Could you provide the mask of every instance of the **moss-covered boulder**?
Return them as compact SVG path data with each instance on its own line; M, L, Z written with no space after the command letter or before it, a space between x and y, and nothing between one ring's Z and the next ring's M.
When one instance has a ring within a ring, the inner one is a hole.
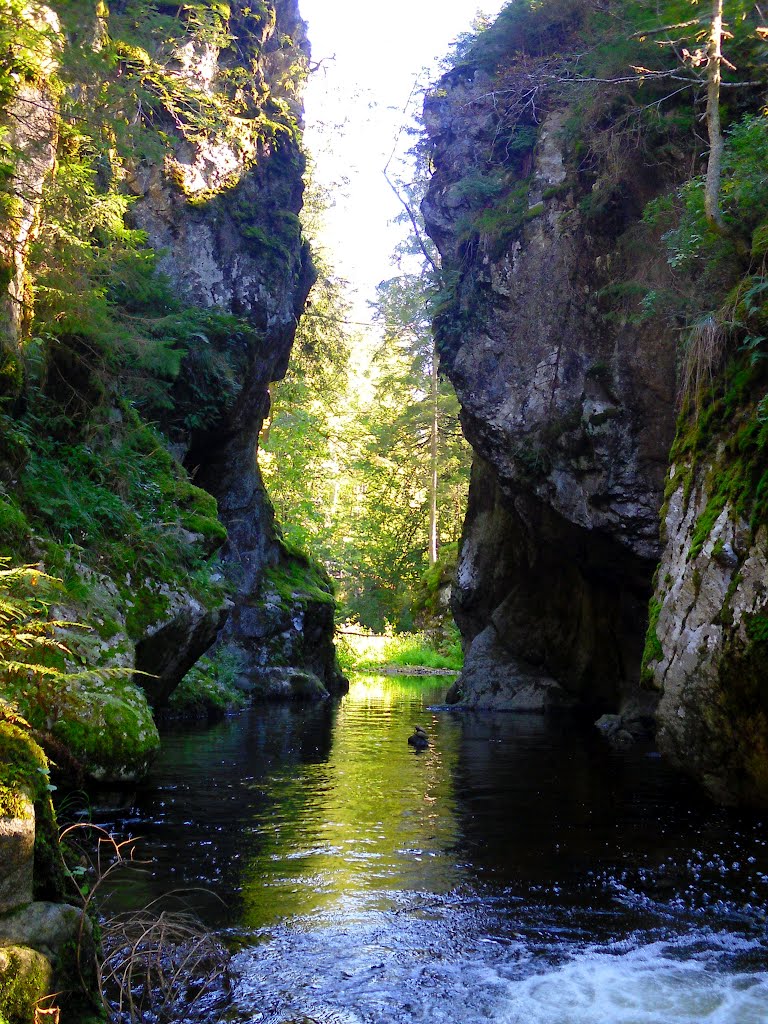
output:
M9 1024L29 1024L33 1019L36 1005L53 990L53 969L51 963L43 954L25 946L8 945L0 947L0 1021Z
M69 683L60 693L60 698L65 705L62 714L51 726L52 735L62 742L86 768L89 775L98 781L109 782L132 781L146 774L159 748L159 736L145 692L127 678L107 678L101 679L93 678L86 681Z

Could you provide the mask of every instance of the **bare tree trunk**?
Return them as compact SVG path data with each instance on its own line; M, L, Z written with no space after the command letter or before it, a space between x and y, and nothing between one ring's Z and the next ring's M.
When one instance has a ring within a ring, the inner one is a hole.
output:
M727 233L720 205L721 168L724 145L720 117L720 92L722 65L722 34L723 0L713 0L711 24L707 53L708 60L707 69L708 88L706 117L710 145L705 188L705 212L707 221L710 227L719 234Z
M437 561L438 545L438 529L437 506L438 473L437 469L438 455L438 361L436 349L433 345L431 365L431 392L432 414L430 455L431 459L430 496L429 558L430 565L434 565Z

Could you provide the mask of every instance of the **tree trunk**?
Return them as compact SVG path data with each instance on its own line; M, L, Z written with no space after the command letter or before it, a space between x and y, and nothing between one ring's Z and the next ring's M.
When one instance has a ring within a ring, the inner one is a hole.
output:
M430 469L430 516L429 539L429 565L433 565L437 562L438 544L438 529L437 506L438 473L437 469L438 457L438 359L436 349L433 345L431 364L431 397L432 409L430 456L431 460Z
M720 92L722 65L722 34L723 0L713 0L711 24L707 54L708 58L707 71L708 88L706 117L710 145L705 188L705 212L707 221L710 227L719 234L727 233L720 206L721 169L724 144L723 140L720 117Z

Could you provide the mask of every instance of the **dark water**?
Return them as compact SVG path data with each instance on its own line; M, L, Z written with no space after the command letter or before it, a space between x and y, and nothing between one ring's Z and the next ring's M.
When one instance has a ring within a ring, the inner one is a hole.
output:
M140 847L154 862L123 881L112 902L135 907L172 890L186 890L170 899L191 906L237 948L234 1021L337 1023L410 1021L461 1024L489 1021L532 1024L760 1024L768 1023L768 850L762 818L714 809L647 750L612 753L591 728L536 716L470 715L428 710L444 693L445 681L359 676L341 704L259 708L211 727L166 734L162 759L121 829L143 837ZM405 742L416 721L427 727L432 745L419 754Z

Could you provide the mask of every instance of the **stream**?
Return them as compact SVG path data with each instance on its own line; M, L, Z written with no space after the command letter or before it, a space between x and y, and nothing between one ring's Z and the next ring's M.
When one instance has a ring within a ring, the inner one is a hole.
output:
M337 703L257 707L213 725L169 730L151 780L113 827L142 838L139 847L153 862L122 877L111 898L116 910L139 907L161 896L191 907L235 949L233 1005L224 1019L245 1024L358 1024L372 1022L551 1024L762 1024L768 1023L768 849L762 816L717 809L668 769L650 747L612 752L593 728L564 717L462 713L437 709L447 685L444 679L357 675L347 696ZM406 742L415 722L427 728L431 746L417 753Z

